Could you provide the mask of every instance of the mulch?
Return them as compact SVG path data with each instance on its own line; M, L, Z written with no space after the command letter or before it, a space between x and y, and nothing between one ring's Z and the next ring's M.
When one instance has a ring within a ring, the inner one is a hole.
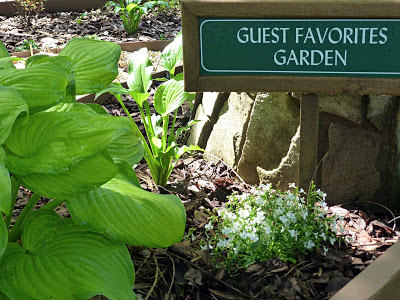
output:
M370 264L398 239L398 233L391 214L339 206L330 207L328 212L338 214L343 217L344 236L351 237L352 242L343 242L330 247L325 256L320 249L306 255L298 255L296 263L272 259L251 265L247 270L240 269L232 275L223 269L215 269L211 263L210 252L200 250L200 244L206 237L204 226L208 223L208 219L216 208L225 207L229 194L250 192L252 187L243 182L233 169L220 160L213 162L205 160L200 153L180 159L174 169L167 188L155 187L146 164L142 161L136 169L141 184L144 189L158 193L170 193L179 196L184 203L187 214L187 220L185 238L179 243L166 249L152 249L140 247L128 247L135 265L136 277L134 289L140 299L186 299L283 299L287 300L302 299L329 299L341 288ZM101 39L112 41L139 41L174 37L181 29L179 12L158 11L148 16L142 21L138 31L134 36L127 36L122 29L120 20L110 12L95 10L91 12L63 12L44 15L36 21L36 26L25 30L19 23L17 18L8 18L0 17L0 38L11 52L26 39L32 39L41 47L43 38L50 37L60 46L64 44L71 38L77 36L95 35ZM137 107L133 100L128 96L123 99L130 113L140 128L144 130ZM188 107L183 104L178 113L177 127L184 124L192 117ZM14 214L16 217L29 198L31 192L21 189ZM111 114L124 116L125 113L114 99L104 105ZM65 207L59 207L58 212L65 217L70 216ZM36 208L40 207L49 200L41 199ZM77 18L82 18L81 22L76 22Z

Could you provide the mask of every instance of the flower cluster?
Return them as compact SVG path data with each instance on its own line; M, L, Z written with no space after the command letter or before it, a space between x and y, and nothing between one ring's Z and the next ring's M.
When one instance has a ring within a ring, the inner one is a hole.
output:
M285 191L273 190L270 185L258 187L252 194L235 195L231 196L226 208L218 211L218 216L214 216L206 226L206 230L215 232L205 248L212 249L212 253L216 259L217 264L221 264L228 268L232 266L247 267L257 261L263 261L269 258L276 257L286 260L294 261L299 253L305 253L321 246L326 253L327 248L322 245L329 243L333 244L336 240L336 217L327 217L327 207L325 201L326 194L313 188L307 194L301 189L299 190L291 183L292 191ZM221 260L223 254L228 256Z

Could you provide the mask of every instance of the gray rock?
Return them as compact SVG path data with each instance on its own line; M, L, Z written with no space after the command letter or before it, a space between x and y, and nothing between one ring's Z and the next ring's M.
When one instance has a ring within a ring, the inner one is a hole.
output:
M298 186L298 169L299 165L300 127L298 127L297 131L294 137L292 138L288 153L282 160L278 168L268 171L265 170L260 167L257 167L257 172L260 180L260 184L264 184L271 183L274 188L278 188L282 191L288 189L289 183L296 183L296 186Z
M340 204L357 200L360 201L371 200L374 194L380 187L380 174L375 168L380 146L380 139L378 134L366 131L361 128L356 128L334 123L329 126L329 152L322 168L322 185L321 189L327 194L327 202L331 205Z
M380 131L389 126L390 123L392 118L388 118L388 114L395 108L396 104L397 98L393 96L377 95L369 95L369 102L367 112L367 117L374 126Z
M363 121L363 116L362 95L319 95L319 105L320 111L330 113L336 115L345 119L361 125Z
M214 125L218 119L218 116L224 104L227 100L229 95L228 93L217 93L205 92L202 97L201 102L196 110L195 118L198 122L194 124L191 128L190 135L187 141L187 145L197 145L204 149L206 147L208 139L210 135Z
M240 157L242 146L242 139L245 138L245 134L250 113L252 109L254 101L254 98L245 93L231 93L227 102L225 102L223 107L220 112L218 120L215 124L209 137L205 151L205 158L211 160L216 160L221 159L230 166L236 166L239 157Z
M278 167L283 157L287 154L292 137L294 136L299 125L299 108L294 102L288 94L280 93L270 93L266 94L259 94L256 99L251 115L246 135L246 139L238 165L238 172L247 183L252 184L259 184L259 179L257 171L257 167L267 170L272 170Z

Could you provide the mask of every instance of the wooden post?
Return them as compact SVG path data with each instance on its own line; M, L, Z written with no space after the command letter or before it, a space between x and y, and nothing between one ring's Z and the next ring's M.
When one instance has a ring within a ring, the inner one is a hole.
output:
M319 118L319 103L318 94L301 94L300 105L300 142L299 165L299 187L304 189L306 192L309 190L310 182L315 181L314 174L316 173L317 163L318 134Z

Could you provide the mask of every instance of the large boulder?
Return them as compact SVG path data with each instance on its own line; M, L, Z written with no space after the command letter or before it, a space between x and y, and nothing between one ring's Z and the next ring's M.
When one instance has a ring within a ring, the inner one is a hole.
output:
M374 195L381 187L380 174L375 167L379 152L380 146L380 138L379 134L367 131L359 127L350 127L342 124L332 123L329 129L329 152L327 157L323 164L322 171L322 190L327 193L327 202L332 205L355 201L368 201L372 200Z
M231 93L227 101L225 101L217 121L213 126L212 131L208 139L207 145L205 149L205 157L210 160L216 160L221 159L229 165L235 167L241 154L242 142L246 135L245 133L249 119L249 116L253 106L255 95L252 95L244 93Z
M298 187L298 176L300 141L300 127L298 127L297 131L294 137L292 138L288 153L282 160L278 168L269 171L264 169L260 167L257 167L258 177L259 175L260 184L271 184L282 191L288 189L288 183L295 183Z
M238 173L248 184L259 184L259 179L257 169L259 167L265 170L272 170L278 167L282 159L287 153L292 139L299 125L299 108L289 94L279 93L258 94L254 104L246 133L246 138L238 165Z
M218 120L219 114L224 104L227 100L229 96L229 93L206 92L201 95L200 103L196 110L195 118L198 122L194 124L191 128L191 133L187 141L187 145L197 145L204 149L206 147L208 139L215 124ZM199 93L195 96L198 97Z

